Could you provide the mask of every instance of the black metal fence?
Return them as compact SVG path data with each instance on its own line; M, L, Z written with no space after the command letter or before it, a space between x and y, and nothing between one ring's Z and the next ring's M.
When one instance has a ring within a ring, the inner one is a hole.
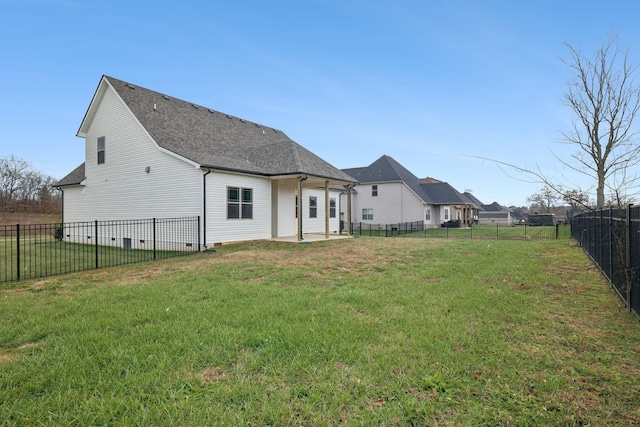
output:
M201 246L200 239L200 217L189 217L187 218L159 218L135 220L101 221L48 224L28 224L0 225L0 283L93 269L185 255L199 251Z
M473 224L467 226L455 227L450 225L437 228L426 228L421 221L390 224L372 224L360 222L352 223L353 235L387 237L442 238L481 239L499 239L528 240L539 239L552 240L565 237L569 238L569 225L533 226L525 224L514 225L500 224L477 225Z
M629 310L640 316L640 206L629 206L625 209L608 209L578 213L573 216L571 233L573 237L600 268Z

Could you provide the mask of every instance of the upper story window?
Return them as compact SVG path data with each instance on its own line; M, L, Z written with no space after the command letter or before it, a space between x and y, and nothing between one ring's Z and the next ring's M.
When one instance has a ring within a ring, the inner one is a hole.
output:
M372 197L374 197L378 196L378 185L372 185Z
M248 188L232 187L227 187L227 219L252 219L252 189Z
M105 162L105 147L106 143L105 138L103 135L102 137L98 137L97 142L97 164L104 164Z
M315 196L310 196L309 199L309 217L312 218L317 218L317 197Z
M335 218L336 216L336 199L334 198L330 198L330 202L329 213L330 218Z

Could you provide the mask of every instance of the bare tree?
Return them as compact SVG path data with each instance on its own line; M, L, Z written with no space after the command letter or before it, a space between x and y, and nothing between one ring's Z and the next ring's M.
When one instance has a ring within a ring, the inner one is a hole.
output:
M603 207L605 203L605 191L609 180L615 180L615 189L618 193L629 168L640 162L640 147L635 140L637 133L633 131L632 125L640 107L640 86L632 79L637 67L628 63L628 50L622 49L618 42L618 36L609 36L606 44L596 51L594 59L588 58L570 44L566 44L570 53L570 60L562 61L573 70L574 76L568 83L565 100L577 117L574 121L572 131L563 134L566 143L576 145L579 151L571 156L578 162L577 166L563 160L564 164L595 179L596 183L596 207Z
M590 199L588 193L582 190L578 189L570 189L572 190L567 190L562 193L562 199L571 207L572 211L582 210L590 207Z
M12 207L23 185L23 176L30 168L29 164L26 161L16 158L13 155L8 158L0 158L0 210L7 211Z
M59 197L52 186L55 181L53 178L35 169L28 162L13 156L5 158L0 158L0 212L4 212L20 210L38 211L42 212L51 211L56 211Z
M538 207L545 213L551 213L551 210L556 206L556 202L561 198L559 193L553 188L547 185L545 185L541 191L532 195L527 198L527 201Z

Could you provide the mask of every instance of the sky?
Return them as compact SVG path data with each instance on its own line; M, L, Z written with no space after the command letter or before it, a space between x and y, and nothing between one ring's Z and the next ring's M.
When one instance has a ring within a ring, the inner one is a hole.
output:
M568 159L576 148L563 143L562 132L570 131L574 116L563 100L572 70L561 60L570 58L566 42L591 58L613 32L628 50L631 63L640 64L640 1L549 0L522 1L504 0L386 0L179 1L0 0L0 157L16 156L58 180L84 161L84 140L75 136L102 74L284 131L293 140L340 169L367 166L385 154L392 157L420 178L431 177L447 182L461 192L470 191L485 204L525 206L529 196L540 191L543 184L505 165L534 169L569 187L589 188L593 182L563 166L558 158Z

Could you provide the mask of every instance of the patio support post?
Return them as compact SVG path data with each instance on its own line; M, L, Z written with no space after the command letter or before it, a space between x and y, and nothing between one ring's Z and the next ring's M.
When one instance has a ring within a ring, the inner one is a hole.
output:
M329 201L329 181L325 179L325 235L326 239L329 239L329 234L330 230L329 225L330 221L329 216L330 212Z
M353 235L352 224L352 209L351 204L352 200L351 198L352 194L351 191L353 186L352 185L348 185L347 198L347 220L348 226L347 230L348 235Z
M298 191L297 217L298 235L298 241L303 241L303 231L302 210L302 205L303 201L302 196L303 182L308 178L305 176L300 176L299 180Z

